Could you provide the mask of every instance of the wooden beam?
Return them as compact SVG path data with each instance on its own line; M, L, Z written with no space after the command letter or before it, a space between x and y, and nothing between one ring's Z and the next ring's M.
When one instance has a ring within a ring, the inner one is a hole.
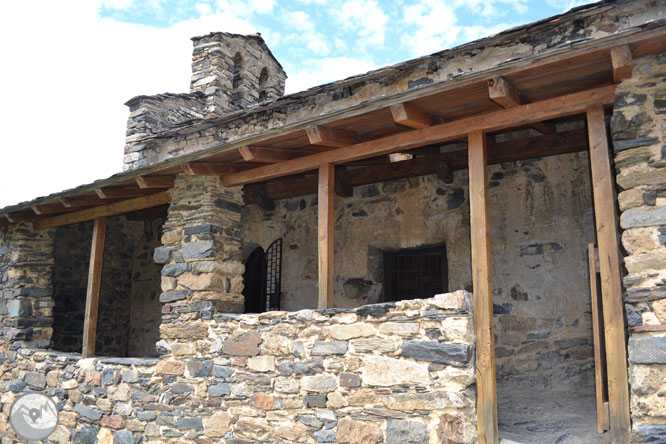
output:
M489 96L491 100L503 108L509 108L522 105L523 103L520 93L508 80L503 77L496 77L488 80ZM552 134L556 132L555 126L553 125L542 122L536 122L529 125L542 134Z
M224 163L208 163L203 162L199 163L187 163L181 166L187 176L215 176L241 172L251 167L240 164Z
M496 77L487 80L490 99L504 108L508 108L521 105L523 103L519 92L509 81L502 77Z
M104 187L95 189L97 196L101 199L114 199L135 197L144 196L149 194L154 193L154 191L138 188L110 187Z
M62 213L70 210L66 207L61 203L56 203L54 204L41 204L32 206L33 212L38 215L46 215Z
M274 210L275 206L274 202L271 198L267 196L265 184L258 184L260 185L247 191L251 194L251 201L257 204L258 206L267 211L271 211Z
M33 223L34 230L39 230L78 223L95 219L101 217L106 217L118 215L165 204L170 203L170 196L168 192L164 191L159 193L137 198L116 202L110 204L69 213L37 221Z
M105 205L109 202L101 199L96 195L94 196L84 196L61 198L59 199L65 208L83 207L101 205Z
M408 161L390 164L386 163L374 166L349 170L345 173L345 180L353 187L392 180L436 174L446 183L447 176L442 169L444 164L451 170L467 169L467 150L461 150L442 154L435 154L418 157ZM494 164L563 154L587 150L588 146L587 131L583 129L565 132L552 135L539 136L496 144L491 144L488 148L488 164ZM275 200L318 193L316 175L300 178L287 178L278 182L271 182L266 184L265 191L268 198ZM245 186L244 200L246 204L256 203L252 198L252 192L256 187L265 185L261 184L249 184ZM338 181L336 177L336 189Z
M352 145L361 141L360 137L354 133L344 131L336 129L327 128L322 126L311 126L306 129L306 132L311 145L325 146L330 147L342 147Z
M243 146L238 149L245 162L268 163L275 163L281 161L289 160L298 157L298 152L294 150L265 147L247 146Z
M431 126L434 120L432 114L405 103L391 105L390 109L394 122L398 124L412 128L425 128Z
M625 329L617 225L617 219L615 209L615 186L612 174L603 105L599 103L587 108L587 126L589 135L590 155L595 215L601 282L609 392L610 436L613 443L630 443L630 421Z
M171 188L174 186L175 178L174 176L140 176L136 178L137 185L142 189L160 189Z
M547 119L583 113L589 102L611 104L615 101L615 85L595 89L558 97L455 121L393 135L378 139L270 165L224 176L222 180L225 186L232 186L268 180L283 176L311 171L326 163L342 163L410 149L456 139L467 132L475 130L492 131L529 124Z
M633 57L629 45L626 44L613 47L610 50L611 62L613 74L613 82L617 84L623 80L631 77L633 70Z
M353 196L353 188L348 179L347 174L343 167L337 167L335 170L335 194L341 197L346 198Z
M453 183L453 173L451 169L448 164L444 161L440 161L436 166L436 173L438 177L444 184L449 184Z
M469 166L470 221L474 306L474 324L476 339L477 426L479 444L499 444L498 430L493 314L492 281L488 196L488 185L486 143L486 134L478 130L470 133L468 150Z
M593 346L595 366L595 387L597 418L597 427L598 433L604 433L608 428L608 417L605 413L605 409L604 405L608 400L606 364L604 339L602 333L604 331L603 324L602 308L600 294L600 289L598 283L598 252L594 244L588 244L588 269L590 284L591 307L593 334Z
M93 237L91 249L87 288L82 350L82 358L88 358L93 357L95 353L96 330L98 315L99 296L100 292L105 241L107 221L107 217L100 217L95 219L93 231Z
M334 303L333 282L334 284L334 205L335 195L334 191L335 171L334 165L330 164L324 164L319 167L318 186L318 285L319 289L318 304L318 308L332 308Z

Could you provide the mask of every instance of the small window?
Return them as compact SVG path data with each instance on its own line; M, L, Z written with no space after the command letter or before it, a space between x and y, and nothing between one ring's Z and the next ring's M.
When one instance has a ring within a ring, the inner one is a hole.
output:
M267 92L269 75L268 74L268 70L265 66L261 71L259 78L259 86L260 90L259 95L259 100L262 101L267 99L268 95L268 90Z
M445 243L438 245L407 249L383 253L384 269L384 302L393 301L428 298L440 293L448 292L448 269Z
M232 74L233 72L232 85L232 89L236 90L240 86L242 82L241 69L242 71L242 57L240 53L236 53L233 59L233 67Z

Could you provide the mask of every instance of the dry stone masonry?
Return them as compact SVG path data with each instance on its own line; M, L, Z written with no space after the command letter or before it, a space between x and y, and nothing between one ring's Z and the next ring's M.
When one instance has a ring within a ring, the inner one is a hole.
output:
M272 312L256 315L216 314L211 319L183 321L189 332L188 342L163 341L160 359L116 358L80 359L80 355L24 349L0 352L4 371L0 380L0 433L3 444L13 435L7 423L8 407L23 390L42 392L59 400L60 424L49 440L56 443L86 443L183 442L248 444L254 442L278 443L411 444L445 443L456 444L476 442L475 406L474 343L470 294L460 291L428 299L365 306L355 309L304 310L296 312Z
M621 214L622 244L627 253L624 261L627 273L624 279L627 320L631 333L629 341L629 370L631 386L631 409L634 434L632 442L657 442L655 437L666 437L666 426L662 425L666 419L666 403L661 395L666 389L666 332L659 330L666 322L666 90L663 85L666 74L666 53L634 60L633 77L626 80L618 87L611 126L619 191L618 201Z

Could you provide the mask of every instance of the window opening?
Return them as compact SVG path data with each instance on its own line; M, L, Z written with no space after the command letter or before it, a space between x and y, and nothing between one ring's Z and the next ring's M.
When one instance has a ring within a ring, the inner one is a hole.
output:
M383 252L384 268L384 301L395 301L412 299L429 298L436 294L448 292L448 269L445 243L437 245L421 247L388 252Z
M272 242L265 252L261 247L255 248L249 256L245 263L244 282L243 294L245 298L245 313L259 313L267 311L280 310L281 288L282 242L282 237Z
M268 91L267 93L268 83L268 70L265 66L261 71L259 78L259 88L260 86L259 100L262 101L267 99Z

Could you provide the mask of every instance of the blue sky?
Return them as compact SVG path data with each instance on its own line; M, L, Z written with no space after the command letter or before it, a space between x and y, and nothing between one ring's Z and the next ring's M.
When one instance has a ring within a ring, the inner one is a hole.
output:
M93 181L121 171L127 108L122 104L134 95L186 91L189 85L191 46L190 37L216 31L240 33L260 32L288 74L287 93L293 92L462 44L516 26L536 21L565 11L583 2L576 0L401 0L388 1L368 0L207 0L187 1L165 0L23 0L0 4L0 61L5 69L0 70L0 94L3 98L5 112L0 122L3 136L0 140L0 208Z

